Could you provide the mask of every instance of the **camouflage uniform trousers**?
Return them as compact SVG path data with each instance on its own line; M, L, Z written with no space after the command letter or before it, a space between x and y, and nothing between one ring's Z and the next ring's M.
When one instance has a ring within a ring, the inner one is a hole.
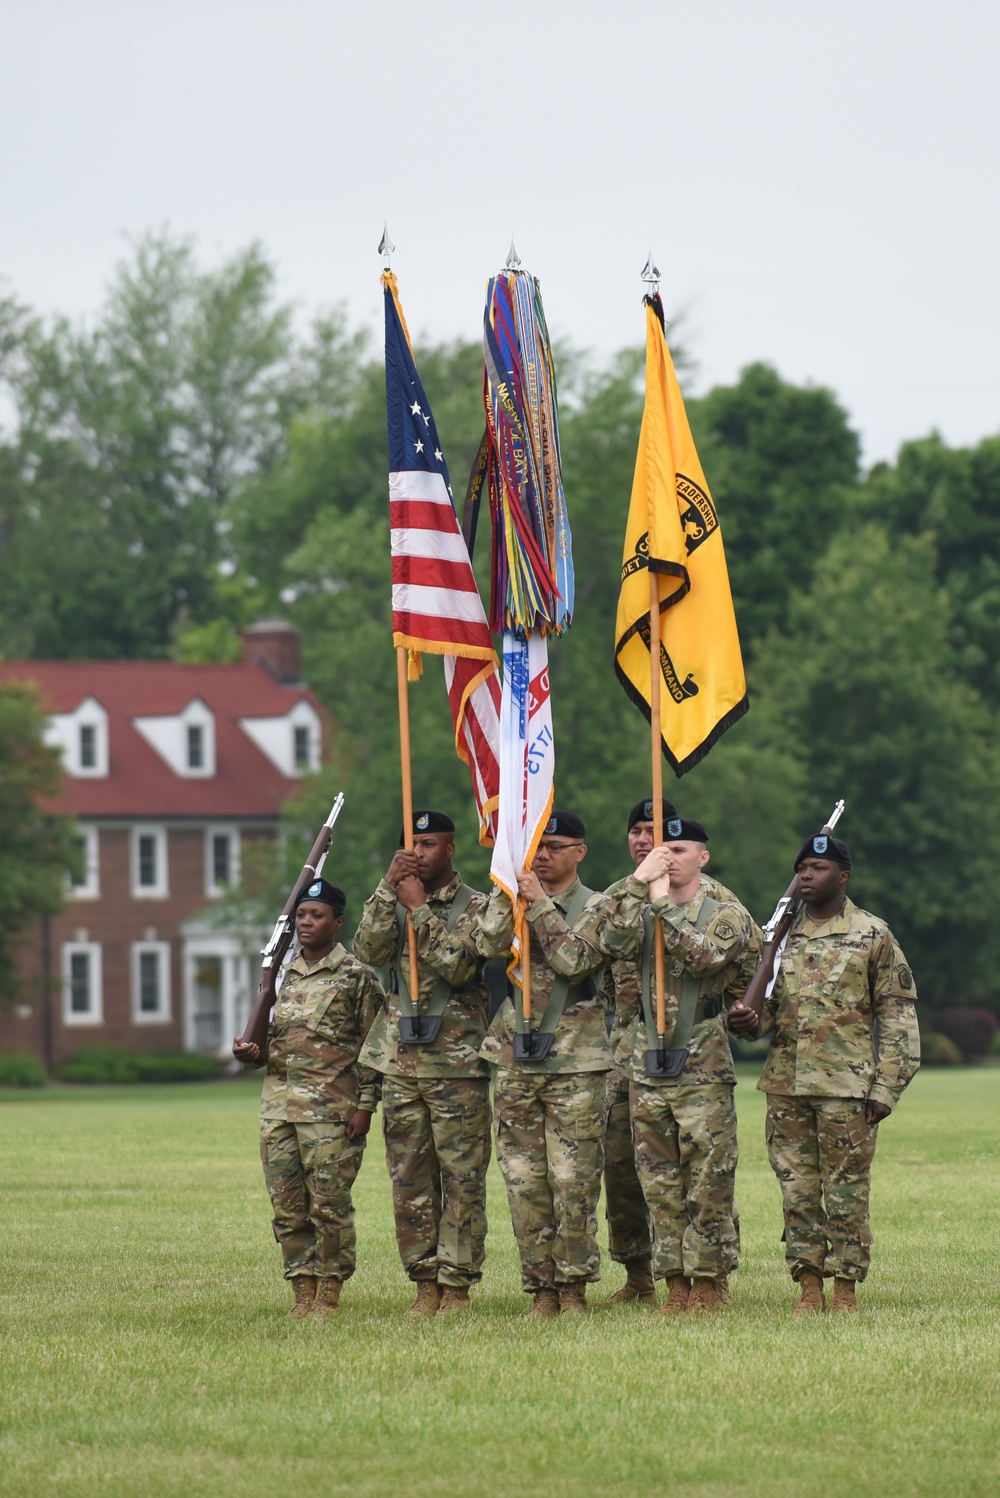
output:
M796 1280L806 1268L822 1274L863 1282L868 1272L872 1237L869 1221L870 1172L877 1140L877 1125L866 1124L864 1099L786 1096L767 1094L766 1138L770 1163L781 1185L785 1228L786 1259Z
M521 1071L500 1070L495 1095L498 1159L504 1178L522 1269L522 1287L529 1293L575 1282L596 1281L600 1275L600 1257L597 1242L597 1209L604 1159L607 1081L606 1072L529 1074Z
M382 1097L383 1123L387 1163L391 1181L397 1243L403 1266L411 1280L425 1280L464 1288L480 1280L485 1256L486 1218L486 1176L491 1154L489 1078L407 1078L384 1076Z
M301 1123L261 1121L261 1157L272 1208L274 1234L283 1254L283 1273L286 1278L307 1275L344 1281L354 1273L356 1239L351 1189L362 1163L365 1140L346 1141L346 1118L339 1122Z
M652 1234L649 1216L637 1169L631 1123L627 1083L624 1088L618 1087L610 1095L605 1140L605 1162L604 1179L606 1214L609 1228L609 1249L612 1260L625 1264L650 1256L652 1249Z
M630 1097L637 1166L653 1228L653 1273L659 1279L678 1275L715 1279L734 1270L739 1247L734 1222L734 1182L738 1156L735 1107L731 1083L644 1085L631 1083Z

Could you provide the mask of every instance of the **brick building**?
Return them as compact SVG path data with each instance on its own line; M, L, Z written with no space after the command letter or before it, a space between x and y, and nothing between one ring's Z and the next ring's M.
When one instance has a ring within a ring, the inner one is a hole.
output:
M319 768L325 723L319 703L301 682L298 631L276 620L246 630L241 665L182 665L169 662L7 661L0 664L0 678L35 681L49 715L48 739L61 750L67 775L53 809L77 818L87 865L62 915L41 921L38 935L26 941L22 962L31 1002L0 1010L0 1049L29 1049L53 1067L87 1044L112 1044L136 1051L188 1049L226 1056L233 1034L242 1028L259 975L238 934L217 928L209 913L226 887L239 883L241 861L254 839L275 837L281 808L305 772Z

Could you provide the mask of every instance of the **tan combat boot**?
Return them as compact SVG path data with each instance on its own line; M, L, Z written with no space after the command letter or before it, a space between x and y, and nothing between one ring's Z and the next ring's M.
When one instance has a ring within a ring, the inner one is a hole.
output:
M831 1313L848 1314L859 1314L859 1309L856 1299L856 1286L853 1280L837 1277L834 1281L834 1292L831 1307Z
M610 1305L638 1302L652 1305L656 1300L655 1286L652 1274L651 1257L626 1262L627 1276L626 1283L606 1302Z
M706 1313L718 1310L721 1306L714 1279L706 1278L694 1278L692 1281L687 1310L689 1314Z
M580 1314L584 1315L588 1314L588 1307L586 1297L586 1282L578 1281L571 1284L561 1286L558 1293L559 1307L560 1313L574 1315Z
M533 1303L528 1313L529 1317L543 1318L557 1316L560 1310L559 1296L554 1289L543 1289L533 1293Z
M656 1308L659 1314L671 1316L685 1313L688 1309L689 1295L689 1282L687 1278L681 1275L674 1275L667 1278L667 1283L669 1292L667 1300Z
M328 1278L320 1278L317 1283L312 1312L313 1316L326 1316L334 1314L337 1310L342 1289L342 1282Z
M422 1317L436 1314L439 1308L440 1300L440 1289L436 1283L432 1281L420 1280L418 1284L417 1296L409 1308L409 1315L416 1317Z
M439 1308L439 1314L452 1314L466 1312L471 1309L469 1288L446 1286L442 1292Z
M312 1310L316 1291L316 1278L310 1275L294 1276L292 1281L294 1297L294 1304L288 1314L291 1319L303 1319L310 1315Z
M731 1302L731 1296L728 1284L728 1274L723 1274L716 1279L715 1284L716 1291L720 1305L724 1307L729 1306Z
M825 1309L823 1277L815 1270L806 1270L801 1273L798 1281L801 1291L801 1299L793 1309L792 1315L804 1315L822 1313Z

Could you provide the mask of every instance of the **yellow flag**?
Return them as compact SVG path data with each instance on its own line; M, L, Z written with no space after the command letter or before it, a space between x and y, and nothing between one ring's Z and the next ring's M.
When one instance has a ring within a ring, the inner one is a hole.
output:
M679 776L701 761L724 731L747 711L749 702L719 520L697 454L665 336L659 296L646 300L647 320L645 403L627 527L616 629L616 671L628 695L651 717L650 627L651 573L656 577L660 615L661 731L664 754Z

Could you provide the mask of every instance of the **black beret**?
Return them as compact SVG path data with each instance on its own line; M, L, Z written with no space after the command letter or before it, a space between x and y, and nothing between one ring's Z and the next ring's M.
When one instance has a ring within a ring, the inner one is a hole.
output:
M709 839L709 835L704 825L697 821L685 819L675 815L667 819L664 824L664 836L667 841L692 841L706 843Z
M296 907L307 900L312 900L330 905L336 914L343 914L346 906L346 896L343 890L320 877L305 886L300 893L296 902Z
M455 825L452 819L442 812L429 809L414 810L412 831L414 835L433 833L455 832ZM400 832L400 847L404 845L405 840L404 831Z
M543 835L550 836L560 836L577 839L583 839L586 834L585 826L581 818L569 811L553 809L550 816L543 830Z
M820 833L808 839L798 854L794 866L796 872L805 858L819 858L838 863L850 870L852 863L852 857L847 844L830 834Z
M637 803L631 810L628 817L627 830L630 831L637 822L652 822L654 815L654 798L648 798ZM676 816L676 807L664 797L661 803L664 824L670 818Z

